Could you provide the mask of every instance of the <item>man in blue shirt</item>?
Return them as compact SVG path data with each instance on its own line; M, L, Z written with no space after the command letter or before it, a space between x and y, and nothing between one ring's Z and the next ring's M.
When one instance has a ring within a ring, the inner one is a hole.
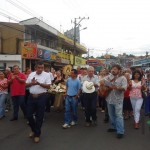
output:
M81 85L80 81L77 77L78 73L76 69L72 69L71 71L70 78L69 77L66 83L67 90L66 90L65 107L65 115L64 120L65 122L63 126L61 126L65 129L70 127L71 124L72 126L77 124L78 117L77 114L77 110L78 98L80 93Z

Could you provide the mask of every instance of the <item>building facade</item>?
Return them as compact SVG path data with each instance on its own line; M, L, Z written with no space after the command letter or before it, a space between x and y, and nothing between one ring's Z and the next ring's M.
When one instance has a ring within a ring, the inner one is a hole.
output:
M74 48L74 42L70 39L65 36L57 30L49 25L42 21L37 18L30 18L32 19L25 20L20 22L19 24L15 23L8 23L0 22L0 55L19 55L21 58L20 69L21 67L23 71L27 67L34 69L34 64L35 66L36 61L40 60L44 61L45 64L56 67L62 67L69 64L75 64L75 60L74 53L76 51L75 55L81 58L81 55L87 52L86 48L78 43ZM8 62L8 60L2 60L3 64L8 67L13 67Z

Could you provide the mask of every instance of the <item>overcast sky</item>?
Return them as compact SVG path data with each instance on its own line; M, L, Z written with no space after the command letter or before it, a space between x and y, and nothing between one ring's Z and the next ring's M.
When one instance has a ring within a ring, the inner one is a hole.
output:
M83 17L89 17L89 20L84 19L81 23L81 29L87 26L87 29L81 31L81 41L87 48L91 49L95 49L94 55L99 55L100 56L105 53L107 49L111 49L107 52L114 55L126 53L129 54L141 55L145 55L146 51L150 52L150 0L40 0L1 0L0 9L0 21L9 21L9 19L1 16L2 12L12 17L12 16L18 20L22 20L34 17L34 16L41 17L50 25L56 28L62 32L70 29L73 27L73 23L71 23L71 20L74 21L74 18ZM27 13L11 4L14 2L33 13L29 15L28 13Z

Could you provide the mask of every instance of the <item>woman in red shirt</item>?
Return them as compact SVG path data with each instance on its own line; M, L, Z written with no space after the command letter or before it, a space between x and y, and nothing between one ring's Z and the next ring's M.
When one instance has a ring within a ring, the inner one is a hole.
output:
M6 78L5 77L3 72L1 70L0 73L0 119L4 118L5 116L5 102L8 90L8 83Z

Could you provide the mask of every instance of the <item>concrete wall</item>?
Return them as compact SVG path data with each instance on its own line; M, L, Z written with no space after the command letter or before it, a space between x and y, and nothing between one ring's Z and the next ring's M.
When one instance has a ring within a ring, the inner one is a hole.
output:
M24 35L24 26L20 25L16 23L5 23L1 22L0 25L0 36L1 34L0 39L1 43L0 50L0 54L20 54L20 45L23 39Z

